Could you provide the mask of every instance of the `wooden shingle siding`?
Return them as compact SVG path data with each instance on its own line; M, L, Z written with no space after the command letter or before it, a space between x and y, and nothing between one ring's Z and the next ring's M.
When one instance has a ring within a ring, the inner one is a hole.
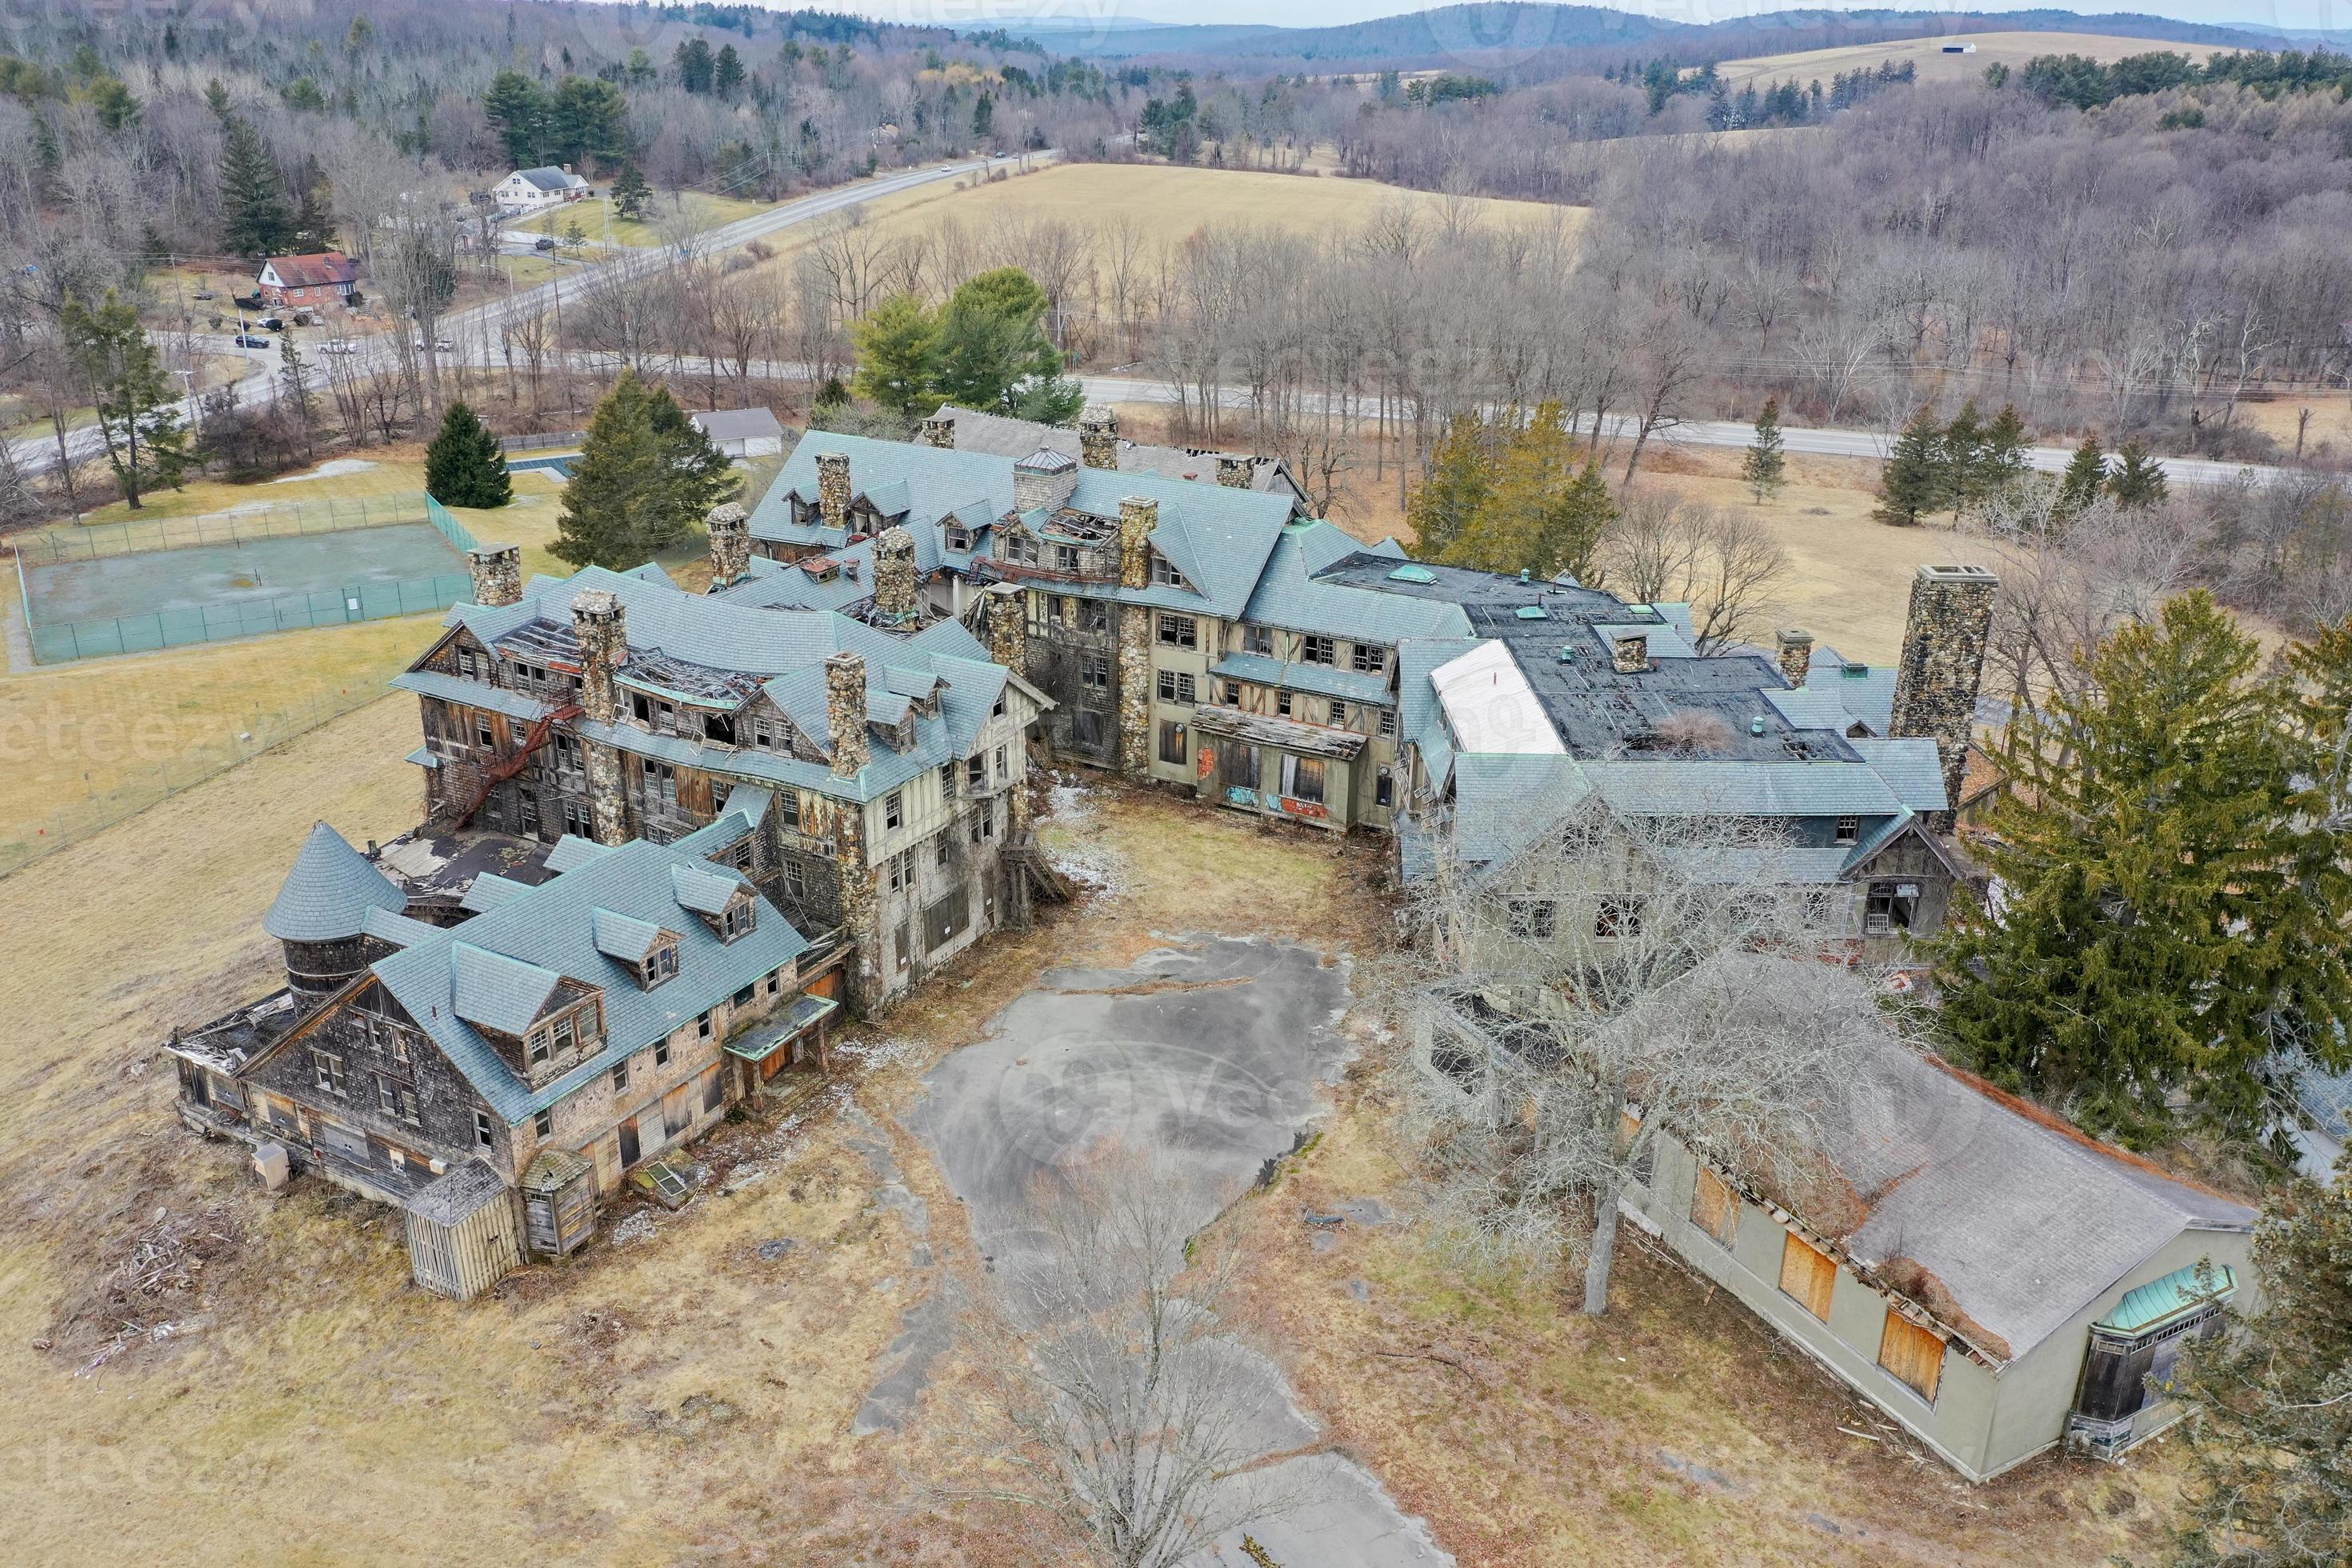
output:
M1838 1269L1832 1258L1792 1234L1785 1237L1780 1288L1807 1309L1815 1318L1828 1321Z

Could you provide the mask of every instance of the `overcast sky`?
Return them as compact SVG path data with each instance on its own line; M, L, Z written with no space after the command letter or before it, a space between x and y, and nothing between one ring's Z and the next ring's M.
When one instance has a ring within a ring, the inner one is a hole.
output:
M997 18L1048 16L1080 20L1117 16L1166 23L1254 23L1310 27L1433 8L1409 0L827 0L824 8L854 10L877 18L919 24L983 26ZM2252 23L2294 28L2352 29L2352 0L2134 0L2117 5L2085 2L2063 7L2086 14L2130 11L2218 24ZM1617 6L1664 20L1703 24L1794 7L1745 0L1627 0ZM1950 6L1905 6L1895 0L1802 0L1809 8L1963 9ZM2031 7L2037 0L1991 1L1965 9L1988 12Z

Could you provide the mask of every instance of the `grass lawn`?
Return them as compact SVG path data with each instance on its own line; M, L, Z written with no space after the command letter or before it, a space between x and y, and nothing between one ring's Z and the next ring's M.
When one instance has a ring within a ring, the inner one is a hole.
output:
M639 247L659 246L678 236L677 225L683 223L697 230L719 226L765 211L772 204L696 192L657 193L648 204L644 220L624 219L605 196L592 197L516 221L509 226L514 231L562 236L577 222L592 246L609 240L615 245Z
M1753 58L1719 63L1717 72L1735 86L1752 78L1763 81L1792 79L1803 86L1818 77L1825 85L1835 74L1861 68L1874 70L1884 64L1913 61L1920 81L1976 80L1990 64L2003 63L2017 70L2038 56L2077 54L2106 64L2129 56L2156 52L2178 53L2200 63L2216 51L2212 47L2100 34L2019 31L1958 34ZM1972 54L1945 54L1945 45L1976 45Z

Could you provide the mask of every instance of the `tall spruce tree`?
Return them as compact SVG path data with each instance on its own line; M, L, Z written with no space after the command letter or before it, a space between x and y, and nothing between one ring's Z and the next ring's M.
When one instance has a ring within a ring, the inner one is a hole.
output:
M2252 1260L2261 1289L2261 1308L2238 1324L2242 1331L2185 1346L2175 1387L2191 1418L2183 1425L2190 1459L2185 1525L2177 1537L2179 1562L2196 1568L2285 1568L2352 1561L2352 1152L2338 1160L2331 1184L2298 1179L2272 1193L2256 1230Z
M634 161L625 162L611 189L611 199L616 215L628 221L643 221L653 195L652 188Z
M1743 457L1742 474L1758 503L1763 502L1784 483L1785 461L1778 397L1769 397L1754 422L1755 437Z
M1979 451L1977 482L1981 496L1999 495L2023 478L2027 470L2025 429L2021 416L2013 405L2005 405L1987 427Z
M1498 572L1529 571L1547 579L1565 570L1583 582L1594 579L1594 557L1606 527L1619 513L1596 458L1581 460L1560 404L1546 401L1524 422L1513 422L1504 434L1490 486L1465 529L1441 552L1444 563Z
M2294 705L2277 679L2254 677L2261 650L2202 590L2168 601L2156 622L2124 626L2097 647L2078 687L2015 719L1994 755L2011 783L1980 847L1997 890L1986 908L1962 910L1937 945L1945 1022L1963 1058L2000 1084L2051 1098L2091 1131L2143 1145L2172 1136L2185 1117L2246 1145L2273 1131L2282 1080L2297 1069L2279 1058L2290 1039L2314 1044L2326 1059L2341 1060L2336 1026L2352 1014L2334 875L2312 878L2313 859L2340 859L2341 836L2311 839L2296 773L2304 758L2282 718Z
M1942 462L1945 502L1954 509L1956 515L1963 514L1981 498L1982 466L1986 432L1975 402L1969 399L1944 429L1942 442Z
M2085 435L2062 476L2052 509L2053 520L2062 523L2080 515L2099 500L2106 488L2109 466L2095 432Z
M219 173L223 248L235 255L256 260L288 251L295 232L294 216L289 207L279 170L254 126L241 116L231 115L226 124L226 142Z
M646 559L686 542L698 531L709 510L721 501L731 499L741 485L728 458L691 418L665 386L651 389L646 401L647 418L662 457L662 482L657 496L639 518L638 546Z
M94 408L108 462L130 510L141 510L144 492L155 483L177 487L193 459L177 403L178 395L142 323L135 307L111 291L93 309L68 296L60 313L60 331L77 378Z
M1411 497L1406 514L1415 537L1414 552L1423 560L1442 560L1473 525L1493 492L1496 477L1491 440L1483 418L1468 411L1454 415L1433 451L1427 472Z
M2145 510L2163 501L2168 492L2164 470L2141 441L2126 442L2117 454L2117 460L2107 480L2107 489L2119 510L2126 511Z
M642 511L659 503L667 457L652 421L649 392L633 371L625 369L598 405L564 490L552 553L576 565L625 570L644 563L636 521Z
M425 473L427 492L446 506L482 509L503 507L512 499L511 480L501 444L463 401L455 401L447 405L440 428L427 448Z
M1947 491L1942 430L1927 409L1922 409L1900 435L1882 473L1882 500L1874 514L1881 521L1902 526L1916 525L1922 514L1934 511L1944 504Z

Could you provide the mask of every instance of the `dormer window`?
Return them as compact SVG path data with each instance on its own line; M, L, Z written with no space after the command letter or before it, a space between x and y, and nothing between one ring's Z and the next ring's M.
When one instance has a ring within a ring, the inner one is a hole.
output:
M674 942L664 942L650 952L639 966L638 974L640 984L646 991L655 988L677 975L679 964L677 948Z
M703 727L705 739L732 746L736 741L736 726L733 715L713 711L703 714Z
M719 918L719 932L724 942L730 942L753 931L756 924L756 904L747 897L731 903ZM671 960L675 963L674 950Z
M1154 551L1150 556L1150 577L1153 584L1189 589L1190 585L1181 572L1163 555Z
M945 530L945 545L949 551L956 552L969 552L972 546L971 531L959 523L950 523Z

